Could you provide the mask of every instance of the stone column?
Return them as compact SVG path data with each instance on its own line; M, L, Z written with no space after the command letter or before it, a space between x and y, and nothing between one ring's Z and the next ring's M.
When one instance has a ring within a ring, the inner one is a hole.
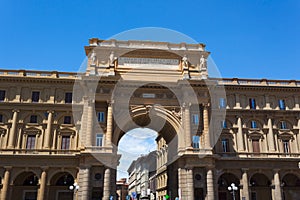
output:
M178 168L178 195L181 200L183 195L183 193L182 195L183 191L184 183L182 173L182 169L180 168Z
M248 169L242 169L242 186L243 184L242 195L240 196L245 197L245 200L250 200L249 191L249 187L248 172L247 174Z
M94 141L93 135L94 137L93 130L94 114L94 104L93 100L89 100L87 110L87 119L86 124L87 122L86 133L86 140L85 144L87 147L91 147L92 145L92 141Z
M0 199L3 200L9 200L7 199L8 197L8 190L10 178L10 173L11 167L6 167L2 183L3 185L2 187Z
M191 130L190 113L190 104L188 103L184 103L184 128L185 142L186 140L185 144L186 148L188 148L192 146L191 134Z
M47 127L47 128L45 132L45 136L44 147L45 149L49 149L50 147L50 141L52 126L52 119L53 113L54 112L50 111L48 112Z
M282 200L282 194L280 180L279 174L279 170L277 169L276 169L274 171L274 187L275 185L274 194L274 200Z
M187 181L186 179L188 192L187 199L192 200L194 200L194 189L193 174L193 169L186 169L186 175Z
M213 170L214 169L211 168L207 169L207 178L206 176L207 182L206 180L207 184L207 200L214 200L214 179Z
M189 196L188 196L190 192L189 192L187 176L187 170L184 168L180 167L179 169L178 167L178 184L179 194L178 194L181 198L182 199L189 199Z
M37 200L44 200L45 192L46 185L46 181L47 175L45 170L44 168L41 174L40 185L40 189L39 187L38 193Z
M104 179L103 194L103 200L109 200L110 194L111 196L111 190L110 192L111 185L110 180L111 182L110 178L111 180L111 170L110 168L106 168L104 174Z
M16 110L13 110L12 126L11 127L9 135L8 148L14 148L15 139L17 124L17 120L18 112L20 111Z
M270 117L268 120L268 126L269 132L268 130L267 138L269 150L271 152L275 152L274 136L273 131L272 120Z
M106 147L112 147L112 142L111 144L112 138L112 133L113 119L112 102L108 102L107 115L107 125L106 138L105 143L106 141Z
M211 148L211 143L209 128L209 116L208 105L204 105L203 112L203 124L204 132L203 130L204 134L205 144L205 149L211 149L212 147Z
M298 117L298 131L297 138L298 148L298 152L300 149L300 114Z
M79 169L78 176L78 184L80 188L79 187L78 194L78 200L84 200L89 199L89 195L91 190L89 181L90 179L90 168L88 167L83 167Z
M110 183L110 193L114 198L115 200L116 198L116 188L117 190L116 185L116 172L117 172L116 168L111 168L110 171L111 172L110 181L111 185Z
M238 116L237 125L238 125L237 140L238 148L238 152L243 151L245 150L244 146L243 135L242 124L242 120L240 116Z

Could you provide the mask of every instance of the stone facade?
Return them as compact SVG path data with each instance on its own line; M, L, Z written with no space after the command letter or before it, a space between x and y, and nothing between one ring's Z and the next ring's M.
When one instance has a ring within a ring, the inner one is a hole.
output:
M139 200L140 199L149 199L150 197L150 182L149 180L151 175L156 172L156 164L157 156L156 151L154 151L144 156L141 156L137 159L132 162L128 169L129 179L129 193L132 197L132 193L136 193Z
M13 199L107 199L116 195L116 169L120 157L117 153L118 141L128 131L139 126L152 128L163 138L168 149L167 158L161 163L164 169L161 177L157 177L157 189L165 187L165 191L173 200L177 195L183 199L229 199L231 194L226 190L229 184L234 183L239 187L235 197L242 199L294 199L299 196L300 126L300 81L236 79L221 79L208 77L206 67L202 57L207 58L209 54L205 49L205 44L174 44L165 42L100 40L93 38L85 49L88 60L86 72L82 73L12 70L0 70L0 77L0 196L0 200ZM79 184L79 188L69 187L73 185Z

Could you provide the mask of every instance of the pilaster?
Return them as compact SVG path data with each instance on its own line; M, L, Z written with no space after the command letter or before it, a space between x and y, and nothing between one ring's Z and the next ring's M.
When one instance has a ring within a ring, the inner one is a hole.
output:
M17 119L19 110L13 110L13 112L12 125L10 130L8 144L8 148L12 149L13 147L14 149L15 143L16 132L17 124Z
M9 200L7 199L8 197L8 190L10 178L10 172L12 167L5 167L5 170L3 179L2 183L3 185L2 187L0 199L3 200Z

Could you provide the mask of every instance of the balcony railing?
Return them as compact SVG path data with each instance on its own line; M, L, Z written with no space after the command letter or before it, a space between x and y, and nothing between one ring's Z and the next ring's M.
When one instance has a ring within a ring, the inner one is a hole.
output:
M28 77L47 78L57 78L70 79L74 79L81 75L83 75L82 74L71 72L66 72L50 71L46 71L28 70L8 70L0 69L0 76L5 76L24 77Z
M46 154L50 155L59 154L64 154L66 155L71 154L75 154L80 153L80 150L73 150L69 149L67 150L55 149L0 149L0 154L29 154L33 155L40 154L44 155Z
M249 85L258 86L277 86L294 87L300 87L300 80L277 80L259 79L247 79L229 78L210 78L210 80L216 80L219 84L224 85Z
M278 152L273 153L259 152L260 153L248 152L217 152L216 154L220 155L220 156L225 158L232 157L241 157L258 158L300 158L300 153L276 153Z

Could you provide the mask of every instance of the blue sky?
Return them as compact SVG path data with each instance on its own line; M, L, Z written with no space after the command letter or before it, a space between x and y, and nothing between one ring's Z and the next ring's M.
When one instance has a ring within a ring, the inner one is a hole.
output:
M40 0L15 1L4 0L0 2L0 68L11 69L33 69L44 70L77 71L85 56L83 46L88 44L88 38L95 37L106 39L123 31L143 27L160 27L175 30L187 35L197 41L207 45L207 50L212 52L211 56L219 69L223 77L258 78L285 79L299 79L300 65L299 54L300 38L300 1L292 0L264 0L188 1L165 0L141 1L118 1L114 0L106 1L81 1L77 0L69 1L54 0L50 1Z

